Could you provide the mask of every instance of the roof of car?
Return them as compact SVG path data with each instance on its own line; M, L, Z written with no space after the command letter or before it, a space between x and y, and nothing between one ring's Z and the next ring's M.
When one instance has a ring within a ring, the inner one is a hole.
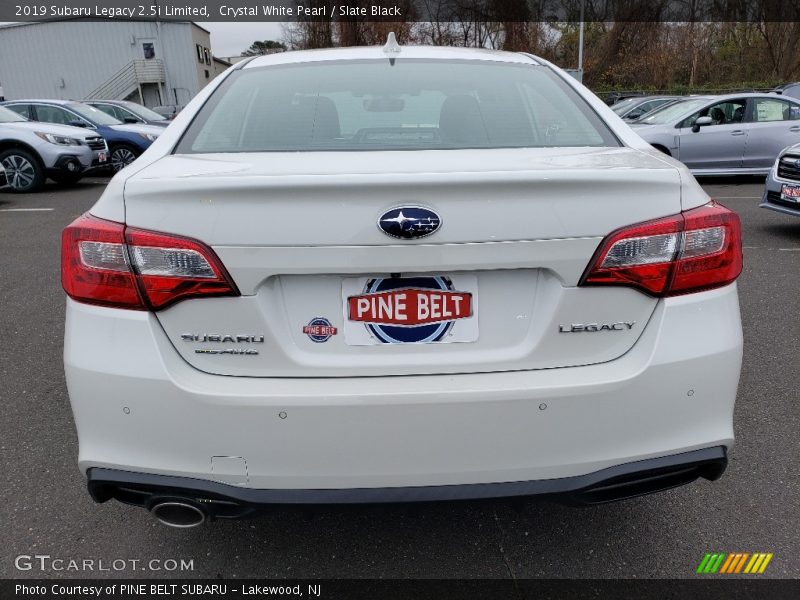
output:
M399 54L389 56L383 52L382 46L336 48L282 52L261 56L242 64L243 69L254 68L275 65L341 60L386 59L390 58L404 59L475 60L530 64L540 64L536 58L526 54L484 49L432 46L401 46Z
M767 92L742 92L738 93L732 93L720 95L712 95L696 96L699 97L706 98L710 100L719 100L723 101L728 99L747 98L762 98L775 99L775 94Z
M77 100L49 99L15 99L13 100L7 100L4 104L25 103L43 103L61 105L78 104L83 103L83 101Z

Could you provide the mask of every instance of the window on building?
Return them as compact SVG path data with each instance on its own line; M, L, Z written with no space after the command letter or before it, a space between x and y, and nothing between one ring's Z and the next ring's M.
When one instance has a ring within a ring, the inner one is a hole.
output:
M210 78L210 74L208 69L206 69L205 72L205 78L208 79Z
M204 61L204 57L203 48L200 44L196 44L196 48L197 58L199 63L203 63Z
M142 44L143 54L145 59L152 59L156 57L155 51L154 44L150 42L146 42Z
M208 48L203 48L204 61L206 65L210 65L211 63L211 58L210 52Z

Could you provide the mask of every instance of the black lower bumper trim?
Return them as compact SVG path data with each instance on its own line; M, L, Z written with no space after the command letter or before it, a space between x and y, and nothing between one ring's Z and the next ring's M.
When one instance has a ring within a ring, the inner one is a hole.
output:
M153 504L169 498L180 498L201 506L213 518L236 518L268 504L336 504L414 502L476 499L499 497L543 495L572 504L599 504L638 496L668 489L692 482L700 477L711 480L719 479L727 465L726 448L713 447L694 451L622 464L580 476L533 481L409 487L335 489L252 489L199 479L122 471L102 468L91 468L88 472L88 491L96 502L104 502L113 498L129 504L150 508Z

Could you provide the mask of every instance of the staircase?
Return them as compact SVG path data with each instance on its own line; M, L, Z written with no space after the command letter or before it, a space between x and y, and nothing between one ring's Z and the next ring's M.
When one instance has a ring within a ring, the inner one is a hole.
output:
M84 98L89 99L97 99L118 100L126 98L139 89L142 84L166 84L164 65L162 59L136 59L127 64L114 75Z

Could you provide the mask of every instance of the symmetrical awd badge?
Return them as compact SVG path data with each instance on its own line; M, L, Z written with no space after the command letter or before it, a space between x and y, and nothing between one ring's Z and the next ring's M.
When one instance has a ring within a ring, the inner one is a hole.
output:
M441 227L442 221L439 215L434 210L419 206L398 206L387 211L379 218L378 226L384 233L392 237L409 240L425 237L434 233Z

